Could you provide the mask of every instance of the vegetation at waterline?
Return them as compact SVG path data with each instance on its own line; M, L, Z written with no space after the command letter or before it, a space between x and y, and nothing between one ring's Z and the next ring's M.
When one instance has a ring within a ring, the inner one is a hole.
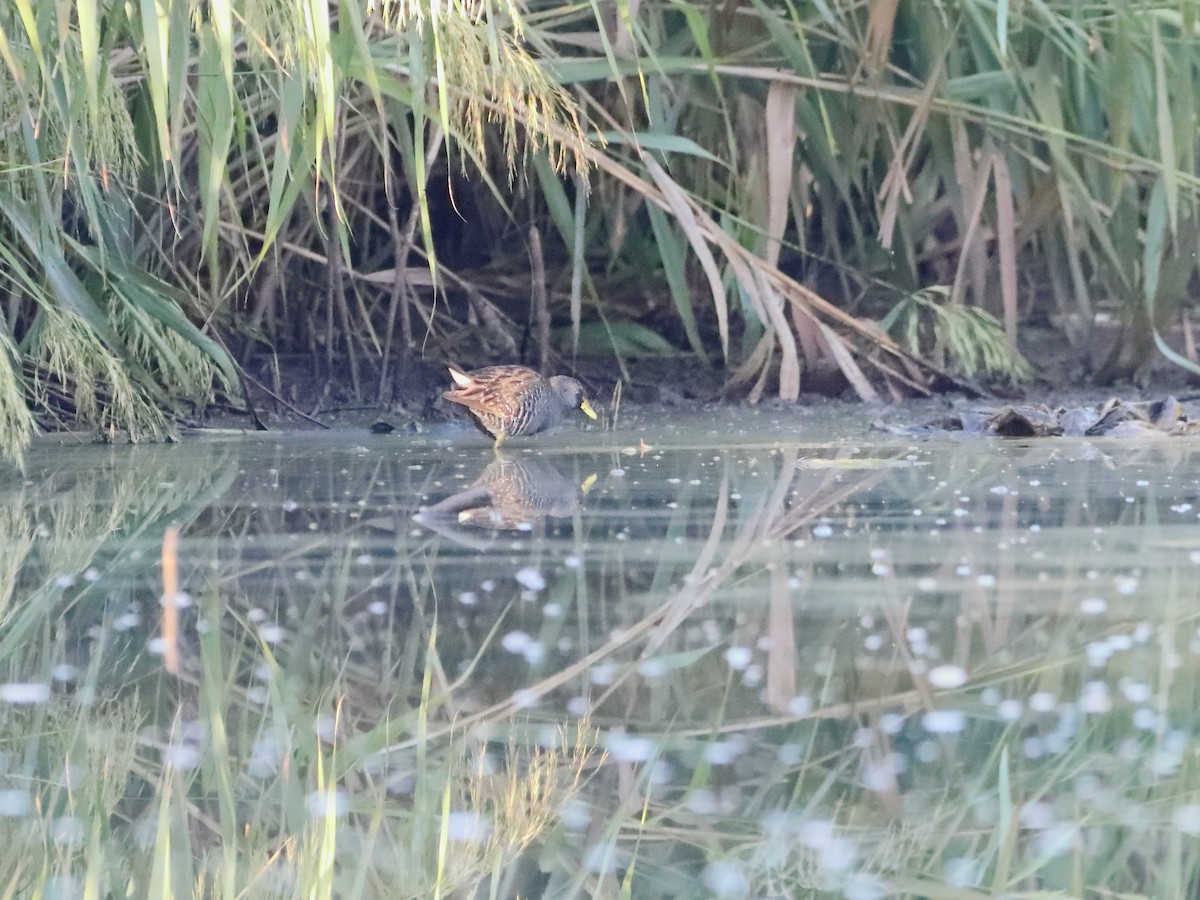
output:
M383 395L411 356L547 363L553 357L614 356L623 377L631 354L685 354L721 370L730 396L796 398L811 373L825 371L864 398L928 390L927 352L958 371L984 361L983 377L1019 377L1025 369L1015 350L1023 322L1053 320L1075 344L1087 347L1098 313L1121 318L1126 330L1096 375L1125 375L1157 349L1188 366L1159 333L1186 309L1197 266L1197 26L1193 4L948 2L601 2L571 5L506 0L142 3L7 0L0 9L1 146L0 447L15 457L40 416L138 436L164 433L181 405L236 391L242 363L256 354L307 353L326 369L343 368L361 397ZM927 321L897 343L873 323L919 296Z

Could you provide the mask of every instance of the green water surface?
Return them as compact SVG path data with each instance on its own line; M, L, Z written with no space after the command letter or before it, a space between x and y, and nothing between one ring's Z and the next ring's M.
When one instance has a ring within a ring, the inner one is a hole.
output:
M1194 439L901 440L818 413L724 410L698 416L640 412L612 431L564 429L494 451L480 435L453 426L416 435L351 432L188 437L174 446L85 446L50 440L31 450L24 472L0 470L0 897L774 897L1193 896L1200 888L1200 444ZM178 675L164 670L161 552L167 527L179 527Z

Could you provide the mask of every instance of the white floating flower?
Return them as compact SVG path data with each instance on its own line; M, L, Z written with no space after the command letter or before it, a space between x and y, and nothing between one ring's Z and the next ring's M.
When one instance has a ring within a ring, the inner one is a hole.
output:
M526 567L518 571L515 575L517 581L524 589L532 591L542 591L546 586L546 582L544 577L540 571L533 567Z
M16 704L34 704L48 701L50 694L50 685L43 683L27 683L11 682L0 685L0 701Z
M931 710L922 717L922 725L927 732L935 734L943 734L958 733L964 730L966 721L964 713L960 710Z
M927 673L927 679L932 686L944 689L951 689L960 687L968 681L968 674L961 666L948 664L934 667Z

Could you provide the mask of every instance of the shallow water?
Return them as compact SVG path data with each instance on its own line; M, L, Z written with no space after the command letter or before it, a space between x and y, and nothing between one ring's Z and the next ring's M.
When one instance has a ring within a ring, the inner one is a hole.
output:
M1197 886L1200 816L1196 703L1200 653L1200 445L1194 440L901 441L814 413L731 410L692 420L642 412L613 432L562 430L494 452L479 435L455 427L415 436L344 433L193 437L176 446L103 447L44 444L31 451L24 475L0 473L0 847L0 866L17 892L72 896L93 885L102 891L389 897L478 889L504 896L789 896L967 896L995 892L1111 890L1180 897ZM179 675L164 672L160 562L165 528L180 527Z

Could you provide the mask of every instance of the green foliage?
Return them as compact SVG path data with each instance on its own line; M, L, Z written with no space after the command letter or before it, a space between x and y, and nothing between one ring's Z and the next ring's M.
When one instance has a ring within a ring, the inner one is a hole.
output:
M979 0L931 4L664 0L610 4L384 0L364 4L247 0L168 4L10 0L0 21L0 252L4 258L0 319L16 356L0 376L4 453L16 455L33 422L13 397L63 418L139 434L163 434L173 400L205 401L218 381L231 387L239 372L210 327L280 350L323 348L327 368L369 355L386 368L392 348L434 355L461 348L474 321L439 291L493 293L497 283L529 283L529 233L538 232L552 315L569 316L575 353L583 323L608 319L660 330L662 318L642 294L621 295L613 286L663 282L689 353L725 364L732 382L795 397L802 372L824 355L867 397L878 333L861 323L855 297L946 284L963 321L938 326L960 342L953 353L965 367L1018 374L996 357L982 309L998 310L1010 336L1024 311L1044 305L1089 321L1103 307L1120 310L1136 332L1130 346L1149 347L1191 294L1200 174L1197 17L1185 0L1145 10L1124 0L997 5ZM68 367L60 347L56 376L78 380L64 391L82 405L64 408L31 373L48 366L50 313L74 314L71 334L92 333ZM492 346L524 347L530 292L516 288L495 300L497 322L510 333ZM86 404L98 385L121 400ZM125 369L125 385L110 387L113 366ZM884 358L907 352L883 341Z
M0 319L19 364L7 367L0 399L4 454L16 458L34 427L30 404L53 418L135 438L168 434L168 396L202 401L209 395L218 367L227 381L236 370L222 351L197 341L195 328L164 328L147 320L146 305L127 307L111 289L120 272L146 271L152 260L139 249L139 211L132 190L144 175L154 147L140 144L136 126L138 79L129 77L130 47L122 45L131 26L121 5L15 3L0 11L0 105L10 126L0 136L6 165L0 172L0 251L6 265ZM180 365L170 365L170 354L187 356L191 377L179 379ZM192 351L176 349L179 339L192 344ZM168 294L165 302L177 309L177 300ZM105 46L95 43L103 32Z
M610 322L592 322L583 324L579 331L579 352L583 354L606 355L615 355L619 357L661 357L673 355L678 352L671 344L655 332L635 322L625 321Z
M522 8L510 0L500 0L486 17L480 4L463 0L437 0L431 3L381 1L381 15L415 47L424 48L426 60L437 74L436 91L442 124L467 156L485 165L490 143L489 127L497 127L505 164L511 180L525 150L547 149L558 171L586 171L587 165L577 107L563 85L556 83L526 50Z
M109 429L129 428L134 439L146 431L154 433L165 427L162 413L143 392L138 390L131 378L127 367L113 353L85 321L73 313L49 307L42 312L40 327L31 334L30 351L38 358L44 360L46 375L69 388L74 407L82 419ZM40 374L35 377L35 389L49 390L49 384L39 385ZM106 402L101 402L101 387L107 391Z
M26 403L19 368L19 356L9 336L0 328L0 453L11 458L19 458L22 449L34 427L33 417Z
M1004 333L1001 323L985 309L948 302L950 291L944 286L937 286L909 294L903 298L879 324L895 337L914 354L932 358L969 377L983 377L1022 381L1032 376L1032 369Z
M188 315L221 320L227 301L239 298L258 262L295 213L306 188L338 212L330 224L315 217L316 235L333 223L343 249L349 250L347 215L341 205L338 149L346 134L387 128L387 100L398 100L418 118L405 181L417 187L425 237L431 236L421 146L426 132L447 131L469 157L482 158L487 123L500 121L510 174L516 170L521 136L532 147L552 147L560 166L568 154L582 167L580 130L570 98L526 53L519 28L502 29L472 5L389 4L368 21L354 5L284 4L267 0L210 4L29 3L17 0L0 12L0 115L11 125L0 133L0 201L8 220L0 238L9 272L0 314L15 353L0 376L0 424L6 425L3 452L16 457L33 427L26 403L93 427L118 427L131 435L164 434L168 398L205 400L217 376L230 388L239 375L224 349L190 324ZM407 55L413 81L400 81L394 66ZM423 106L427 88L436 95L436 113ZM519 27L517 7L499 7ZM374 102L359 106L364 86ZM63 409L62 390L73 404Z
M982 371L1009 369L987 344L987 318L968 324L976 309L1002 309L1007 329L1015 333L1021 309L1071 310L1088 321L1101 306L1122 310L1132 328L1165 325L1197 274L1193 232L1198 187L1196 72L1200 64L1191 5L1177 2L1145 15L1126 2L1036 4L1010 8L968 0L955 4L731 3L715 16L701 4L649 4L641 4L632 38L645 94L629 129L656 147L667 136L687 136L711 156L672 154L670 176L757 257L769 261L782 243L781 267L806 271L805 282L837 297L862 296L882 282L904 294L929 283L948 284L964 321L949 328L964 341L983 339L986 345L960 348L961 361ZM725 260L722 279L737 283L747 333L765 330L781 348L790 338L770 316L772 306ZM616 233L629 233L627 207L598 209ZM775 128L782 110L795 117L795 134ZM655 226L665 259L674 262L679 253ZM613 146L609 151L638 168L637 153ZM1160 271L1172 275L1169 296L1157 289ZM795 94L792 103L771 103L785 86ZM693 274L693 304L706 293ZM1151 197L1160 195L1163 215L1153 216ZM1159 317L1143 315L1158 294Z

